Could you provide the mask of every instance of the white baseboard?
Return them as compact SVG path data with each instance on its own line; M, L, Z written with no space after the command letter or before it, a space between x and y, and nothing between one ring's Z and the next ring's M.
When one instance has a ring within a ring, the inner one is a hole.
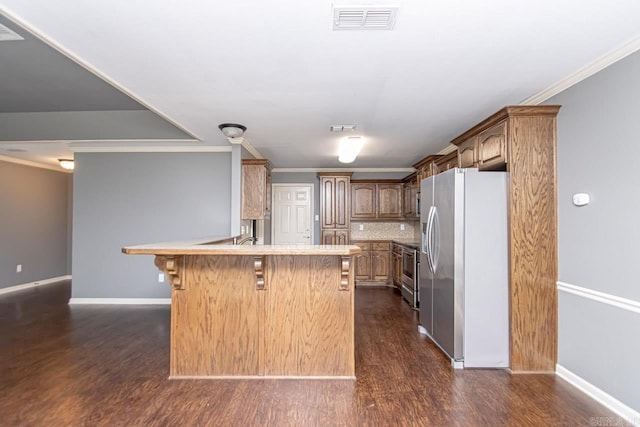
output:
M61 276L32 282L13 286L5 288L0 288L0 295L30 288L40 286L71 280L72 279L72 275L64 275L66 276Z
M621 417L632 423L632 425L640 425L640 412L637 411L621 402L609 394L558 364L556 367L556 375L568 382L601 404L617 414Z
M95 305L99 304L118 305L171 305L171 298L71 298L68 304L85 305Z

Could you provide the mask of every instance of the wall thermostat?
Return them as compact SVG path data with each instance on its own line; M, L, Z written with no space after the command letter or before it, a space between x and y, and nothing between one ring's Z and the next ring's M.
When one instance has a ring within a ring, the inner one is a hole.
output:
M573 204L576 206L584 206L590 203L590 195L586 193L578 193L573 195Z

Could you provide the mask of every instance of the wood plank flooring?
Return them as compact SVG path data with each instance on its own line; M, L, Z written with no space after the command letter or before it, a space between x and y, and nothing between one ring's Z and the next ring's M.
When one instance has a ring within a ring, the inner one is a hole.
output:
M394 290L383 288L356 289L356 381L340 380L168 380L170 306L69 306L70 283L43 286L0 296L0 426L430 426L496 426L589 425L591 417L618 417L554 375L513 375L497 370L452 371L448 361L436 347L417 332L417 316Z

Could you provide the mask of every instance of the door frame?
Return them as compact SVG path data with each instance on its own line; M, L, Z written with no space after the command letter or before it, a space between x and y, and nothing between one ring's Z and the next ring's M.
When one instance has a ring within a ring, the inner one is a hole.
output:
M275 212L278 207L276 197L276 187L306 187L310 189L310 208L309 213L310 235L310 244L314 244L315 240L314 231L315 227L314 216L315 209L314 188L314 183L272 183L272 188L271 195L272 199L271 203L272 211L271 241L275 243L276 225Z

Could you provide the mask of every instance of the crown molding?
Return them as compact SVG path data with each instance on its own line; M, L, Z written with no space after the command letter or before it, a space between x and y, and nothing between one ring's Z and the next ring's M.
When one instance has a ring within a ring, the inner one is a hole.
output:
M97 153L120 152L166 152L175 153L212 152L217 153L232 152L232 146L186 146L174 145L172 146L87 146L77 147L69 146L70 150L75 153Z
M520 103L522 105L537 105L543 102L596 73L637 51L640 50L640 35L633 39L614 49L594 61L549 87L527 98Z
M407 168L276 168L272 169L272 172L295 173L306 172L306 173L329 172L347 172L390 173L400 172L405 173L411 173L415 172L415 169L411 167Z
M59 166L27 160L6 156L0 155L0 161L24 165L27 166L50 170L63 173L72 174L73 171L63 169Z
M241 145L255 157L255 158L260 159L264 158L258 150L245 138L243 138Z

